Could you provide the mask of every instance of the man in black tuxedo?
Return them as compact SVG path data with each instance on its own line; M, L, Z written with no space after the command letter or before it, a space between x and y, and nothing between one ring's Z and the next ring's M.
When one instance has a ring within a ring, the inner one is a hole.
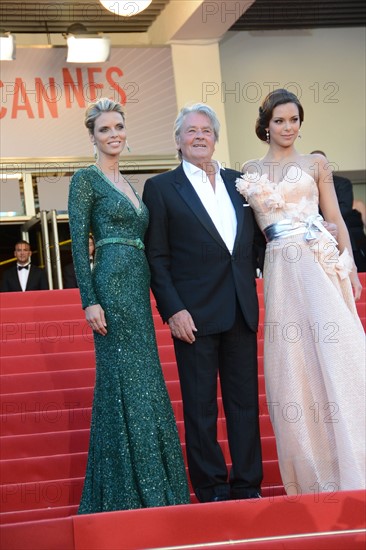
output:
M78 284L77 281L73 261L64 267L63 272L63 288L65 289L74 288L78 288ZM94 263L95 245L94 238L91 234L89 237L89 262L91 270L93 269Z
M242 498L259 498L262 475L262 466L259 424L257 357L258 304L253 261L253 248L256 227L251 209L245 200L235 189L235 180L241 175L237 171L222 168L212 157L219 134L219 122L211 108L202 103L181 110L175 124L175 136L178 153L182 163L175 170L147 179L142 197L150 212L150 223L146 238L146 252L150 264L152 280L151 284L161 316L169 325L173 337L183 399L187 456L191 482L198 499L202 502ZM229 477L222 451L217 440L217 377L219 373L222 397L225 412L232 466Z
M352 182L347 178L333 174L333 181L335 190L337 197L339 208L347 226L347 216L352 212L354 199ZM315 150L310 154L322 154L326 158L326 154L320 150Z
M14 255L17 259L17 263L4 272L1 288L1 292L27 291L42 290L48 290L49 287L46 275L43 269L41 269L31 264L31 257L32 253L30 245L26 240L20 240L15 245Z

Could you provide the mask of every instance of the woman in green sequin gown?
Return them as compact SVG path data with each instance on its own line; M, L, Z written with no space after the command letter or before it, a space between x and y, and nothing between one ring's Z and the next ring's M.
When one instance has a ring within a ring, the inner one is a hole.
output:
M86 318L94 332L96 359L96 373L87 468L79 513L87 513L189 503L189 494L180 444L173 412L164 381L158 356L150 304L150 275L142 241L148 224L148 211L137 194L118 171L118 159L126 140L122 107L110 100L101 99L87 110L85 123L89 129L90 137L98 150L98 163L76 172L71 181L69 197L69 213L74 265ZM88 241L89 230L93 233L96 244L95 264L92 273L89 266ZM117 169L111 176L111 168Z

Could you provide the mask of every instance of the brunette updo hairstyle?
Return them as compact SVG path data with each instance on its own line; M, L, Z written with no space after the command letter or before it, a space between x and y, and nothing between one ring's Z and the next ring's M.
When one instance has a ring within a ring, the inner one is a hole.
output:
M259 115L256 121L255 130L256 134L260 140L267 141L266 132L270 122L274 108L282 104L293 103L298 106L300 121L300 127L304 119L304 113L302 105L296 95L285 89L277 89L268 94L259 108Z
M89 105L85 113L84 123L86 127L93 136L94 133L95 121L102 113L114 111L120 113L125 125L125 115L121 104L114 101L108 98L100 98L99 100Z

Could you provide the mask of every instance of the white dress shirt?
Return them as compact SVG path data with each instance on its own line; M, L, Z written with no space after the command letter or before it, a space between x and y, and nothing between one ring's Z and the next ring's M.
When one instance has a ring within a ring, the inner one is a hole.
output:
M22 291L25 291L26 289L28 279L30 270L31 269L31 265L29 262L28 267L28 269L24 269L18 270L18 266L23 267L21 264L17 264L17 271L20 284Z
M183 159L183 169L186 175L199 197L202 203L231 254L232 253L237 229L237 221L234 207L220 173L221 165L217 162L217 168L215 176L215 191L211 184L207 174L199 168Z

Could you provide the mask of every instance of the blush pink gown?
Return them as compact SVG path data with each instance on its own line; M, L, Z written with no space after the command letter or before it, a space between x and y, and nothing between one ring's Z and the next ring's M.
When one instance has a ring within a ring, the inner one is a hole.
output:
M237 187L253 208L257 222L262 230L283 220L292 230L286 235L267 243L264 271L265 308L264 363L268 406L275 434L282 480L288 495L365 488L365 417L365 335L356 310L349 274L352 262L347 250L341 255L327 232L319 231L315 222L318 212L318 188L312 177L293 165L279 184L272 183L266 174L247 174L237 181Z

